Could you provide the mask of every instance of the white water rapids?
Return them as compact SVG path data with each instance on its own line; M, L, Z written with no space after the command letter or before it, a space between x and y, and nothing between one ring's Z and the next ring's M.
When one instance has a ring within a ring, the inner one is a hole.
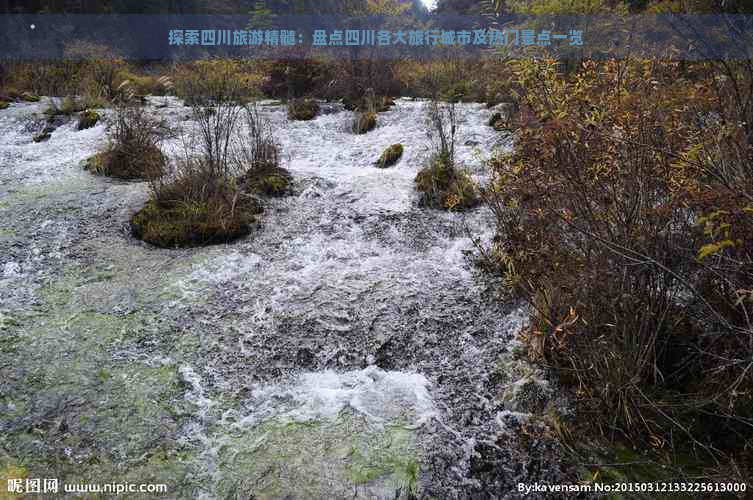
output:
M30 476L98 482L167 483L171 498L386 498L421 496L440 498L502 498L510 495L517 480L543 477L556 467L556 458L528 457L499 436L518 433L519 418L498 401L492 378L512 337L525 321L525 312L498 299L494 282L473 266L473 237L487 242L495 233L491 215L483 206L464 215L419 208L413 179L430 154L423 102L400 99L390 111L379 114L378 128L362 136L350 133L351 113L334 108L310 122L288 122L284 107L267 103L261 107L272 122L295 187L293 196L268 200L260 228L248 237L226 245L180 250L157 249L130 237L126 223L148 196L146 183L128 183L89 175L79 164L106 143L105 124L80 132L72 121L57 128L48 142L32 143L45 103L12 105L0 114L0 338L0 466L23 466ZM490 114L481 104L460 104L457 160L483 184L486 158L508 143L486 123ZM153 98L149 109L177 125L185 122L191 111L173 98ZM382 170L372 166L387 145L402 143L406 153L396 166Z

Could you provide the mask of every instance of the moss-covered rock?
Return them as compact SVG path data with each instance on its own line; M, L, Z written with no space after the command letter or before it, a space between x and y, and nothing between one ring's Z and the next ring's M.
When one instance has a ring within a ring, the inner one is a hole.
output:
M55 128L52 124L47 124L42 131L37 134L33 136L33 142L37 143L44 142L50 139L53 131L54 132Z
M456 211L472 208L478 205L480 201L475 184L468 174L455 168L449 160L440 157L434 159L423 169L417 175L415 179L417 189L421 194L420 205L447 210Z
M320 109L318 102L316 100L309 98L301 98L299 99L294 99L288 102L288 118L292 120L304 120L302 121L310 120L316 117Z
M51 133L47 132L41 132L38 134L34 135L33 140L34 143L39 143L48 141L51 137Z
M214 196L201 201L183 200L163 205L153 199L148 201L145 206L132 217L130 222L132 235L161 248L191 247L229 242L250 233L257 214L262 212L260 205L250 198L242 197L234 200L226 196Z
M79 131L87 129L92 127L96 125L100 118L99 114L93 110L83 110L79 115L77 127Z
M3 110L8 108L10 104L9 103L9 102L2 100L0 100L0 110Z
M27 102L39 102L41 98L37 95L32 93L27 92L23 92L20 96L21 99Z
M376 113L372 112L366 112L364 113L357 113L354 119L353 128L353 132L357 134L364 134L372 130L376 127L377 122L377 118Z
M239 179L239 185L247 192L269 196L283 196L291 192L291 183L292 179L290 174L286 169L275 166L268 166L264 167L251 169Z
M391 166L397 163L400 159L402 157L404 148L403 148L402 144L394 144L385 149L376 164L377 168L386 168Z

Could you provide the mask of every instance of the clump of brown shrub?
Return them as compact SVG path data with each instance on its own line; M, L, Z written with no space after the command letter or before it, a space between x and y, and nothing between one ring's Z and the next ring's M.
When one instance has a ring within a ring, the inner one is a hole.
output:
M198 84L207 85L194 94L208 97L211 107L196 102L192 107L196 130L184 137L184 154L176 163L174 171L170 175L152 180L152 198L131 219L132 234L159 247L183 247L228 242L250 233L263 209L257 199L244 189L256 173L266 178L281 174L276 170L279 154L267 123L263 121L253 107L238 105L242 95L237 81L232 74L220 74L211 80ZM246 115L246 138L241 135L243 115ZM272 180L270 190L284 190Z
M318 103L315 99L308 97L298 98L289 100L287 105L288 117L291 120L295 120L306 121L314 119L317 115L319 113L320 107Z
M346 97L342 99L344 108L347 110L358 111L362 110L367 111L373 111L379 113L389 111L395 104L394 99L388 96L369 96L368 94L357 98Z
M160 147L162 141L171 134L169 127L162 121L156 119L148 114L142 106L127 104L121 104L115 109L108 145L104 150L88 160L84 167L93 173L128 180L152 180L160 178L164 173L167 164L167 160Z
M395 78L400 82L400 95L405 96L440 98L447 100L467 102L487 102L491 106L511 100L517 85L511 74L510 69L503 62L496 60L476 61L449 57L453 54L449 53L447 59L437 59L429 61L403 60L396 62L394 69Z
M360 98L354 101L359 103L355 110L351 127L354 134L364 134L376 128L377 124L377 113L380 108L384 104L383 97L379 97L375 95L373 89L369 89Z
M67 96L61 99L54 98L50 100L49 104L43 113L50 119L60 116L68 117L74 114L82 112L86 109L86 104L80 99L71 96Z
M738 90L749 88L753 75L745 64L727 65L722 79L713 63L587 61L570 77L558 73L555 61L515 61L513 68L517 79L527 91L523 99L525 117L513 155L493 162L495 179L486 197L498 220L498 237L486 256L490 264L504 274L510 287L533 305L532 325L527 334L530 355L550 366L573 391L582 418L606 435L681 453L703 452L703 460L719 460L720 452L739 461L753 444L753 229L752 110Z
M455 141L457 129L457 109L454 103L442 103L433 99L427 106L427 127L429 131L429 136L433 143L434 151L428 163L415 177L416 189L421 193L420 205L447 210L463 210L477 206L480 200L474 183L470 176L455 165Z
M280 148L274 136L270 122L260 114L257 107L253 105L247 107L244 113L245 121L244 133L237 142L234 153L234 160L238 165L239 171L244 172L239 178L238 183L245 191L268 196L281 196L290 193L291 177L288 171L280 166Z

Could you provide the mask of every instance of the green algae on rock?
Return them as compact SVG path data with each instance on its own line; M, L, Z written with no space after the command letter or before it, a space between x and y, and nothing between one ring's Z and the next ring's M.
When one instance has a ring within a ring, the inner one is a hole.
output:
M218 485L221 496L236 490L251 491L258 499L293 498L395 498L408 499L420 493L421 454L416 443L415 430L400 418L381 426L369 425L364 416L344 409L335 419L318 419L310 421L298 421L283 417L270 418L250 428L241 428L220 440L219 464L224 476Z

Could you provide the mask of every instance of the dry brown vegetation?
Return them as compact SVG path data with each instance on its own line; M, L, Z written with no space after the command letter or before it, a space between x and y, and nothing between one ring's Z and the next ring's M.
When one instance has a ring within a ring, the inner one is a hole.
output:
M718 464L713 474L725 473L728 479L750 479L750 452L753 423L753 264L753 135L750 86L753 76L748 64L704 62L690 65L663 61L586 61L574 74L561 74L555 61L516 61L512 68L525 93L515 152L492 163L496 179L486 196L498 219L498 237L486 261L505 276L510 287L533 306L532 326L526 335L530 355L552 369L573 392L579 416L579 425L597 429L604 437L655 450L658 456L692 456L699 463Z

